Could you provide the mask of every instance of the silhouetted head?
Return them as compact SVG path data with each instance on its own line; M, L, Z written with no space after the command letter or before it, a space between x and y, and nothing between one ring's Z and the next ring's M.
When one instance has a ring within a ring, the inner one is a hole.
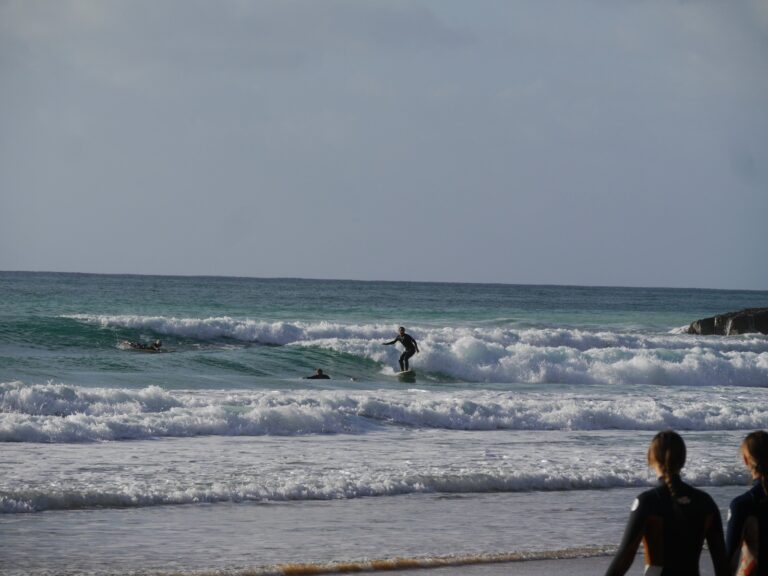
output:
M768 495L768 432L761 430L750 433L746 436L741 445L741 450L744 462L750 470L753 479L759 479L763 490L763 496L760 502L765 502Z
M316 370L316 374L319 375L323 375L323 370L321 368L317 368Z
M760 430L748 434L744 439L741 445L741 451L745 463L753 473L753 477L762 477L768 475L768 433L764 431Z
M685 464L686 458L686 449L685 444L681 436L672 430L668 430L657 433L654 437L649 447L647 455L648 464L658 470L665 478L678 475Z
M685 497L678 499L676 488L678 476L686 461L686 448L682 437L674 431L666 430L655 435L649 447L647 455L648 464L654 468L661 476L673 499L680 503L684 503Z
M405 327L401 326L400 326L398 330L401 335L404 334L405 334Z

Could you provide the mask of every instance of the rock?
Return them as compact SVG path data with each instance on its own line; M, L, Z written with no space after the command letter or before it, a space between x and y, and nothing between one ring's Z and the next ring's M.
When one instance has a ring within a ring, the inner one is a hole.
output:
M693 321L687 330L688 334L713 335L735 335L749 333L757 333L768 334L768 308L750 308L735 312L731 312L716 316Z

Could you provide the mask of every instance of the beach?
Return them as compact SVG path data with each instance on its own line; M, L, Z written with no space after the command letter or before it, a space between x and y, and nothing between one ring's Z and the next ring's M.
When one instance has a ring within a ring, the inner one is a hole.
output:
M278 567L402 566L425 574L474 574L601 573L619 541L634 497L657 482L645 459L648 443L658 429L680 430L689 449L683 479L711 493L723 516L730 500L745 489L749 480L737 450L746 431L768 427L768 338L755 334L727 337L690 336L681 329L694 319L734 308L754 306L768 298L765 292L490 285L0 273L0 504L0 572L7 575L265 573ZM422 350L411 359L416 381L403 383L395 376L400 350L388 345L402 324ZM134 349L125 342L146 343L163 342L157 353ZM306 380L319 367L331 375L331 380ZM461 567L417 568L459 561ZM405 290L411 295L406 308L397 299ZM638 558L631 573L643 570Z
M537 560L515 563L507 563L495 565L469 566L464 566L456 568L439 568L425 572L425 570L388 572L381 574L416 576L456 576L463 574L474 576L542 576L554 574L566 574L574 576L593 576L603 574L611 561L609 557L591 557L587 558L558 560ZM638 576L644 574L643 557L639 555L628 573L631 576ZM700 576L712 576L714 572L708 557L704 557L700 566Z
M727 528L729 506L768 464L743 458L740 447L750 432L768 429L768 74L768 2L504 0L0 0L0 487L0 576L287 576L362 573L414 576L603 575L619 545L636 501L635 527L665 549L648 557L676 571L670 551L689 550L688 528L714 519L712 503L677 480L710 494ZM729 546L753 527L735 504ZM644 557L639 553L629 574L642 575ZM701 559L703 576L713 573L706 550Z
M397 573L447 574L536 574L555 566L584 572L605 570L623 529L636 489L625 488L609 490L459 494L440 493L327 500L277 502L228 502L166 506L135 506L111 507L0 516L0 528L5 546L0 561L0 572L11 575L56 573L61 574L148 575L173 573L278 574L336 573L353 570L368 571L397 566ZM722 509L743 487L726 487L710 490ZM643 558L639 555L632 569L640 575ZM709 560L704 551L703 568Z

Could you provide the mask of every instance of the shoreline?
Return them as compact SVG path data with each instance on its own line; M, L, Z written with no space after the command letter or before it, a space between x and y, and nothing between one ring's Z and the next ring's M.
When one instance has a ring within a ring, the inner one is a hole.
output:
M554 574L567 574L571 576L594 576L602 574L606 571L613 556L605 555L578 558L529 560L489 565L466 566L458 568L437 568L430 570L410 570L378 573L387 576L460 576L464 575L473 576L550 576ZM700 576L714 576L714 571L706 549L702 554L700 562ZM639 552L627 574L629 576L640 576L644 573L643 554Z
M0 573L9 576L75 575L190 576L296 576L353 573L423 576L480 576L566 574L583 576L605 572L626 521L628 504L638 491L633 488L554 493L544 492L479 494L470 495L422 494L387 498L269 503L259 502L178 505L137 508L107 508L0 515L0 530L7 548L0 555ZM722 505L743 489L739 486L716 490L713 497ZM702 576L712 574L708 553L702 553ZM629 574L643 574L642 555L638 555Z
M508 566L532 562L539 562L577 560L583 560L595 558L610 558L616 547L607 546L569 549L549 552L521 552L497 554L461 555L442 556L429 558L417 557L406 557L344 562L333 562L321 564L313 563L298 563L279 565L266 568L263 574L268 575L302 576L313 575L351 573L381 573L385 574L396 573L400 574L421 573L428 569L430 574L446 570L448 574L457 571L463 572L479 570L484 571L500 565Z

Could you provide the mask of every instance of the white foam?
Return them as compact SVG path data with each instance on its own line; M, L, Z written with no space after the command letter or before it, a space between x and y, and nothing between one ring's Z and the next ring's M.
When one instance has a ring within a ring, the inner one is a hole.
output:
M722 386L768 386L768 338L761 335L733 337L701 337L684 334L653 334L567 329L513 329L494 327L414 327L411 332L419 341L422 352L412 362L420 369L468 381L510 383L565 383L654 384ZM348 325L326 322L269 322L221 317L203 319L164 317L74 315L74 319L107 327L120 327L151 330L158 334L209 340L224 338L268 344L317 347L329 349L393 366L397 364L398 349L381 345L382 340L392 338L392 327L380 324Z
M0 383L0 442L71 442L202 436L288 436L314 434L361 434L384 427L401 426L455 430L655 430L669 427L686 430L725 430L768 428L768 414L762 408L768 392L759 394L760 401L745 402L739 396L695 389L690 392L656 390L648 394L551 393L510 391L475 391L331 390L167 391L155 386L139 390L67 386L53 383L29 385L20 382Z
M492 431L480 434L456 431L427 431L415 434L390 429L361 437L309 437L297 442L291 439L228 439L213 437L190 440L173 439L151 442L126 442L46 448L47 458L40 460L41 448L11 445L4 452L19 467L16 473L0 478L0 511L10 513L101 507L132 507L210 502L325 500L427 493L465 494L495 492L564 491L650 486L655 481L644 460L650 433L620 432L595 432L576 435L559 432L518 432ZM689 449L689 461L684 471L686 480L700 486L743 484L748 475L736 456L740 433L728 433L715 442L708 435L685 434Z
M352 472L347 477L290 479L278 486L264 485L258 482L233 485L219 484L204 488L184 486L125 487L114 491L85 490L18 491L11 494L0 494L0 513L22 513L49 510L83 509L101 507L135 507L222 502L267 501L326 500L389 496L423 493L453 493L516 492L538 490L571 490L612 488L643 485L646 481L638 478L627 479L615 475L595 476L577 476L545 474L517 474L508 471L504 473L448 473L420 474L409 477L358 477Z

